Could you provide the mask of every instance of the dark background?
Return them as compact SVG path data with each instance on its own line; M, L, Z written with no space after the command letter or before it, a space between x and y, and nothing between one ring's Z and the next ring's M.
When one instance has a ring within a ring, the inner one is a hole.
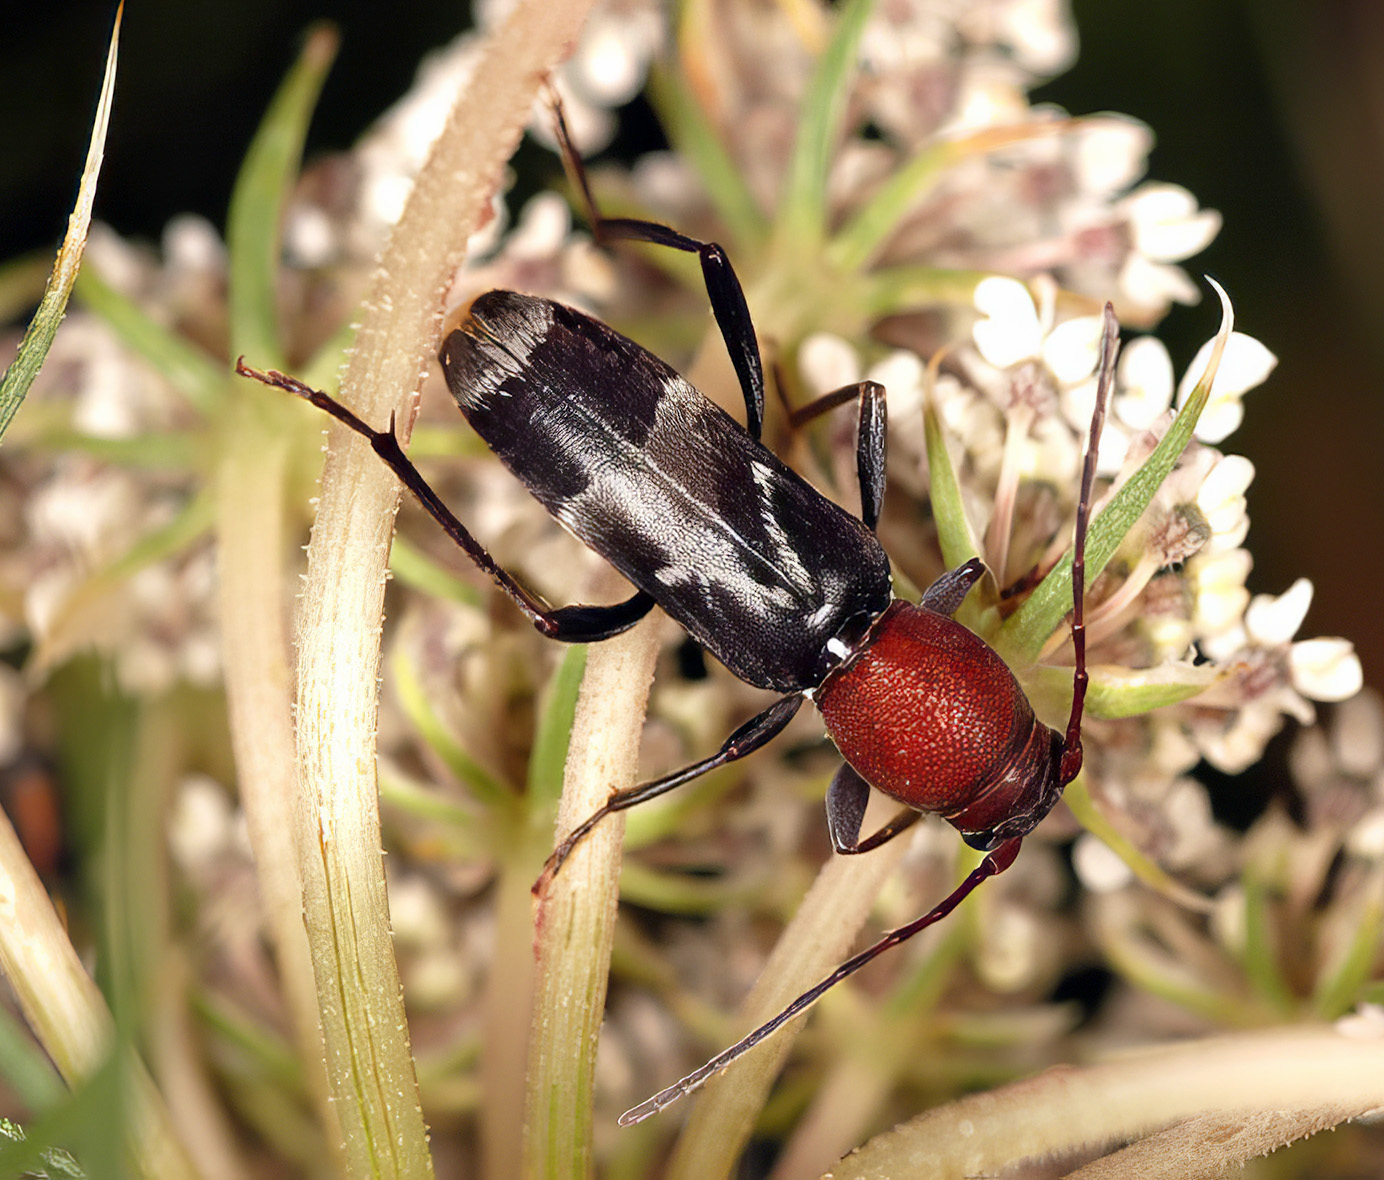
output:
M1148 121L1158 137L1151 176L1184 185L1226 217L1221 236L1189 269L1217 275L1235 299L1239 327L1265 341L1282 360L1269 385L1249 395L1246 423L1225 445L1252 458L1259 474L1250 492L1255 591L1282 592L1299 573L1312 577L1318 593L1302 634L1350 636L1360 648L1369 682L1384 685L1384 636L1378 603L1384 580L1384 497L1379 492L1384 455L1384 215L1384 5L1362 0L1079 0L1074 6L1083 44L1079 64L1039 95L1080 114L1113 109ZM409 83L422 52L450 38L467 18L467 4L402 6L385 18L378 4L328 0L188 4L183 0L135 0L126 12L117 95L96 213L123 233L154 238L170 214L196 209L221 224L233 176L258 119L310 20L325 16L339 24L343 43L312 130L308 151L346 147ZM112 9L110 3L7 4L0 35L0 259L34 248L51 250L63 230L83 158ZM1206 304L1174 313L1162 333L1180 370L1216 325L1216 312Z

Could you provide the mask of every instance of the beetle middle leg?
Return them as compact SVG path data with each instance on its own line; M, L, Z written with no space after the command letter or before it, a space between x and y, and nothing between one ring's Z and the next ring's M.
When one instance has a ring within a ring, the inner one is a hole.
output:
M577 843L607 816L656 798L715 769L743 758L760 748L780 733L796 714L804 699L801 695L793 694L781 698L733 732L716 754L657 779L614 792L603 806L596 810L566 836L549 857L533 890L537 895L558 871Z
M583 163L570 138L561 104L554 93L551 98L557 138L565 167L582 198L594 236L600 244L617 240L640 241L698 255L711 307L739 381L745 403L747 432L756 440L761 439L764 410L764 377L759 347L743 289L723 248L716 243L697 240L659 223L641 219L606 217L601 213L592 193Z
M824 394L789 412L789 425L798 428L815 418L851 401L858 401L857 462L857 475L861 496L861 519L871 531L876 531L886 482L887 417L885 387L877 382L864 380Z
M240 360L235 368L239 374L291 392L318 407L364 437L379 456L441 526L454 543L509 596L540 633L556 640L576 643L597 642L627 631L649 613L655 603L651 595L641 590L621 603L606 605L577 604L552 609L518 583L491 555L439 498L399 445L392 419L388 430L375 430L332 397L280 372L255 370Z
M826 795L826 809L829 838L836 854L849 855L865 853L881 846L914 825L923 813L911 808L902 808L889 822L864 840L860 840L860 832L870 792L869 784L847 763L843 763L832 780Z

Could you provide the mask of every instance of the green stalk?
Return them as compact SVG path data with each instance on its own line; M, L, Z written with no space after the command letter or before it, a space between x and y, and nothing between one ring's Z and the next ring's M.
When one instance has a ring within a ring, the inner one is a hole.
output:
M329 1145L338 1141L322 1057L315 982L301 914L302 886L294 837L294 752L290 647L283 592L291 577L284 496L296 407L272 392L239 382L226 393L224 379L215 484L218 551L218 606L232 747L266 918L308 1090ZM322 26L310 34L264 117L236 180L228 218L230 328L232 354L247 354L261 365L279 357L275 298L282 217L296 174L308 123L337 47L336 34Z

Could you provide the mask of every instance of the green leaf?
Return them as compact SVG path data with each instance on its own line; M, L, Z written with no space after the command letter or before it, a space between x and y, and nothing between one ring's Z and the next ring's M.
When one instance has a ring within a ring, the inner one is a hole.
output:
M60 613L50 626L30 657L28 670L31 674L48 670L86 643L86 626L93 612L99 611L103 600L140 571L184 551L203 536L213 526L214 504L211 494L205 493L187 503L169 522L142 535L123 553L89 576L64 602Z
M0 438L4 434L43 364L63 316L79 270L87 238L109 121L115 78L122 4L117 10L109 47L104 75L90 142L76 202L40 305L28 327L13 361L0 380Z
M835 34L821 57L807 91L777 223L778 240L786 248L798 253L823 240L826 229L826 188L830 159L840 132L861 35L874 0L850 0L839 15Z
M1256 993L1269 1003L1274 1011L1283 1016L1289 1015L1293 1009L1292 991L1280 967L1275 944L1269 888L1255 865L1250 865L1243 875L1246 938L1244 950L1244 964L1247 975Z
M430 596L476 608L481 606L483 599L480 592L401 535L395 535L390 555L390 570L394 579L402 585L421 591Z
M869 322L908 310L936 306L972 306L976 286L984 279L991 276L990 272L911 265L875 269L856 278L851 287L852 294L858 305L857 313Z
M1192 438L1197 421L1208 400L1212 384L1233 325L1233 312L1224 291L1211 281L1222 301L1223 317L1215 348L1202 376L1163 438L1138 470L1121 487L1091 523L1087 538L1085 579L1088 586L1096 579L1144 512ZM1072 553L1070 549L1014 615L1005 622L993 646L1011 666L1031 666L1045 642L1072 607Z
M1344 952L1319 979L1313 998L1313 1006L1320 1019L1335 1020L1351 1010L1361 999L1362 990L1370 978L1384 932L1384 901L1380 895L1384 882L1377 867L1357 919L1352 925L1352 936Z
M930 368L927 380L928 394L924 406L925 441L930 481L929 496L934 519L938 529L940 547L946 569L955 569L978 553L965 512L960 489L931 393L935 375Z
M583 644L568 646L547 687L541 706L528 768L527 790L532 806L551 825L550 807L555 805L561 794L566 760L579 691L586 664L587 647Z
M927 191L958 157L955 144L943 142L926 146L892 174L870 200L837 234L829 246L828 256L835 267L848 272L866 267L880 247L894 233L905 216L923 197Z
M229 262L229 304L231 356L248 356L257 367L285 367L279 336L276 292L282 216L295 178L310 117L337 48L338 36L329 26L316 25L309 32L302 52L277 92L256 133L238 175L232 195L227 223Z
M1179 703L1200 694L1223 674L1211 665L1195 665L1179 662L1143 669L1131 669L1110 665L1089 667L1090 679L1085 705L1086 715L1102 719L1117 719L1143 715L1158 708ZM1033 669L1025 678L1026 684L1038 686L1039 692L1052 697L1070 699L1072 672L1070 667L1043 665Z
M932 143L924 147L894 171L868 201L832 240L828 255L833 266L842 271L855 271L866 266L908 215L924 198L933 185L959 163L969 158L981 156L1021 143L1061 134L1082 124L1081 120L1049 121L1005 127L988 127L971 135Z
M414 663L408 656L410 644L399 642L394 645L390 666L391 678L400 705L413 728L459 782L463 783L478 802L488 809L495 809L504 814L512 814L515 797L501 780L487 770L467 752L436 711Z
M0 1077L31 1112L39 1113L59 1103L67 1092L52 1063L34 1041L8 1006L0 1006Z

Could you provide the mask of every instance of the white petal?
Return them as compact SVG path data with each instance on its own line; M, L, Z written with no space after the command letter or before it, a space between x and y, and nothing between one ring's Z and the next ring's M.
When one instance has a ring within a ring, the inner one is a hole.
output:
M1356 856L1375 861L1384 860L1384 808L1375 808L1355 823L1347 834L1345 843L1346 849ZM1381 1031L1384 1031L1384 1021L1381 1021Z
M1134 878L1132 870L1107 844L1089 833L1085 833L1077 839L1072 851L1073 867L1082 885L1090 891L1099 893L1116 891L1132 883Z
M1196 502L1215 534L1227 535L1247 526L1245 492L1254 477L1254 468L1250 461L1241 456L1226 456L1209 471L1197 494Z
M1192 306L1199 302L1200 291L1181 269L1175 265L1153 261L1141 253L1131 252L1125 261L1117 281L1119 290L1142 309L1163 312L1171 301Z
M973 326L972 333L978 350L988 362L998 368L1006 368L1022 360L1038 357L1042 341L1042 331L1036 307L1028 289L1016 280L999 277L989 277L978 283L973 296L974 305L985 316Z
M1384 702L1379 693L1371 689L1358 694L1343 704L1336 712L1330 740L1330 750L1336 762L1345 773L1364 780L1374 777L1384 766Z
M1215 210L1199 210L1195 196L1181 186L1161 184L1146 184L1120 204L1130 219L1135 247L1140 253L1155 261L1170 262L1181 260L1201 251L1213 240L1221 225L1220 215Z
M1122 420L1136 430L1148 429L1171 405L1174 386L1174 374L1171 360L1166 348L1158 338L1145 335L1136 338L1123 348L1117 367L1118 392L1114 395L1114 408Z
M1094 372L1099 360L1103 325L1102 316L1089 316L1069 320L1053 328L1043 343L1042 356L1046 365L1061 384L1072 384L1083 380Z
M1075 166L1079 191L1098 196L1108 196L1122 191L1146 172L1148 154L1153 144L1153 134L1146 124L1125 116L1107 115L1079 121L1075 141Z
M859 361L853 347L841 337L825 333L817 333L807 338L800 347L798 357L800 371L818 394L841 388L859 379L860 370Z
M1204 442L1218 443L1236 429L1244 417L1240 398L1244 393L1262 383L1276 365L1276 357L1256 339L1235 331L1230 336L1219 368L1212 385L1210 397L1196 428L1196 437ZM1179 387L1177 405L1182 406L1203 372L1215 341L1204 344L1188 369Z
M1212 399L1221 396L1238 396L1262 383L1273 370L1277 362L1275 355L1255 338L1239 332L1232 332L1212 386ZM1211 340L1205 343L1187 369L1179 386L1177 404L1182 405L1204 371L1215 341Z
M1362 668L1351 642L1340 638L1321 638L1293 644L1288 655L1293 685L1305 695L1319 701L1338 701L1347 699L1359 691L1363 683Z
M1312 602L1313 588L1309 579L1300 578L1281 596L1256 595L1245 613L1245 626L1252 639L1261 646L1276 646L1290 642L1300 627Z
M926 367L916 353L900 350L892 353L870 368L866 377L885 386L891 402L899 395L907 394L922 387Z

